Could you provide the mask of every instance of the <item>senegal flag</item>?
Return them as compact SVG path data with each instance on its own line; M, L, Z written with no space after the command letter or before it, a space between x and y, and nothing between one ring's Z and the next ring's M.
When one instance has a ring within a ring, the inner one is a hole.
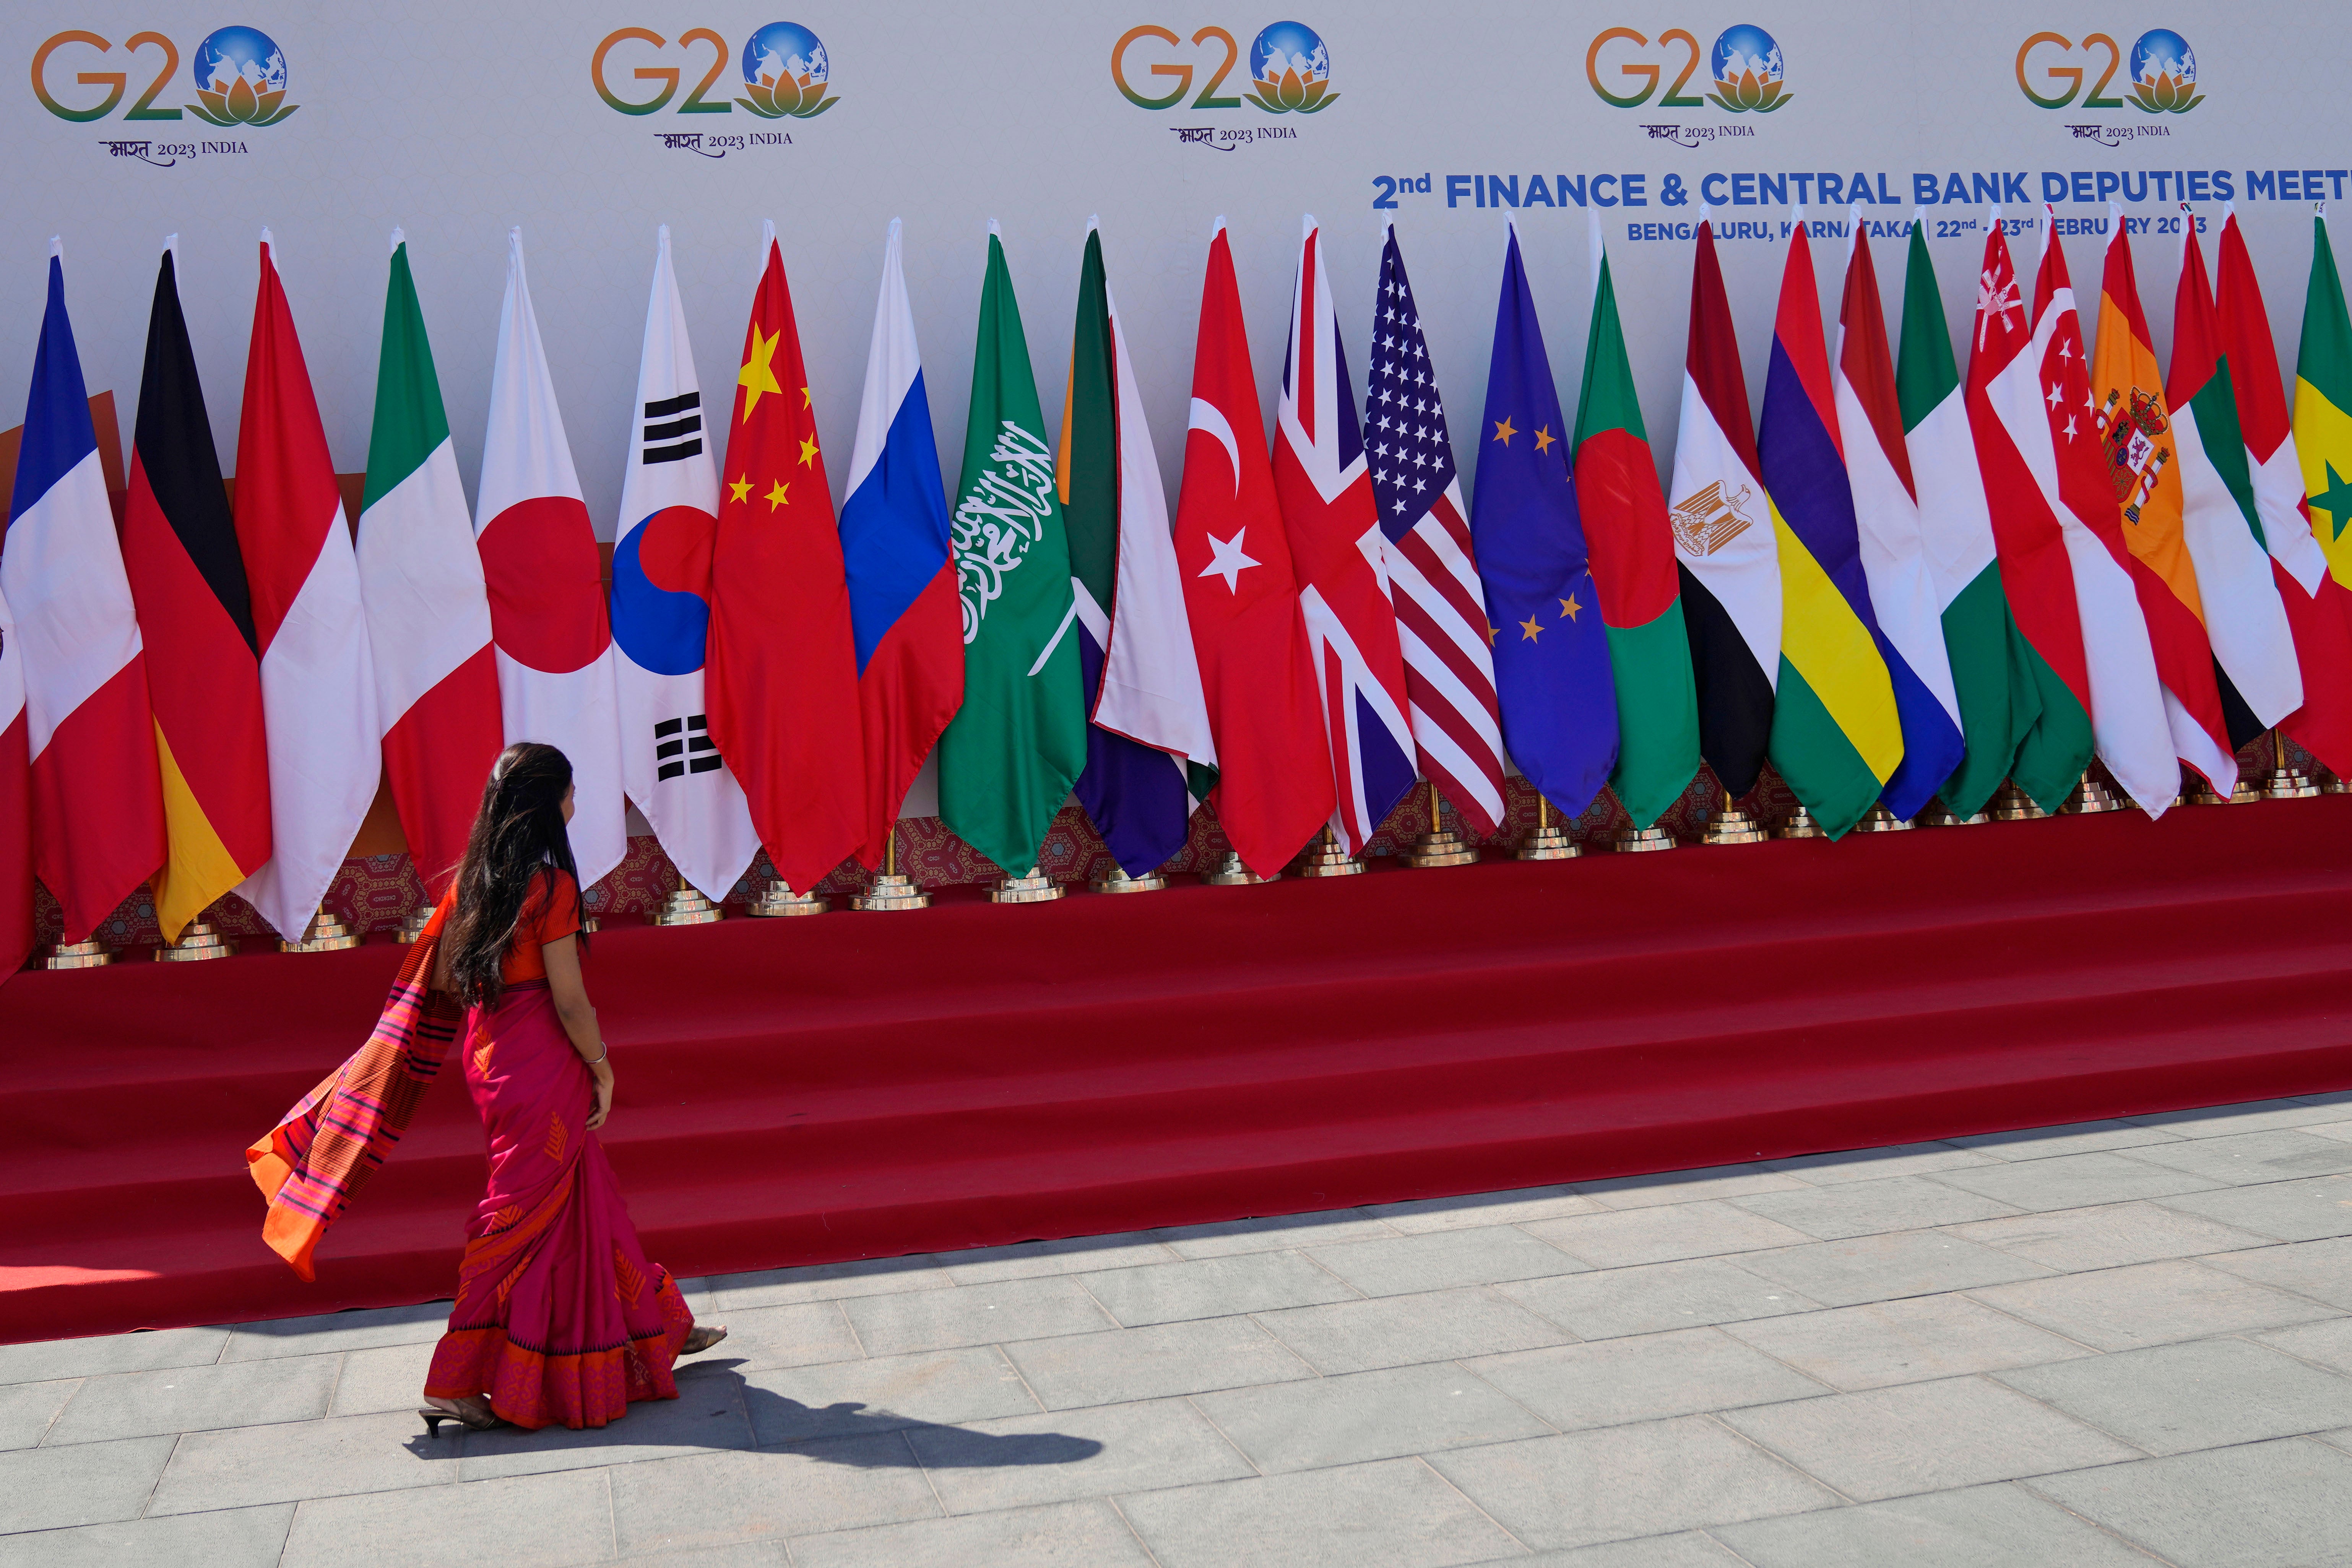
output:
M1638 828L1651 826L1695 777L1700 758L1697 703L1672 529L1633 380L1598 214L1590 219L1594 291L1573 445L1573 478L1608 647L1617 702L1619 752L1609 782Z
M2299 346L2293 429L2315 534L2336 582L2352 590L2352 324L2324 215L2315 217L2314 249Z
M1067 535L1026 341L1000 237L992 225L961 480L950 528L963 609L965 698L939 742L940 816L949 828L1009 873L1021 876L1034 865L1047 828L1087 762L1087 713L1077 641L1071 634L1076 608Z

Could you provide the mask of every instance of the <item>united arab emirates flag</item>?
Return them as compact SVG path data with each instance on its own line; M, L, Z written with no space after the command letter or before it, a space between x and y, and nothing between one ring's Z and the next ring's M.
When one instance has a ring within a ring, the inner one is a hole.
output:
M1018 876L1034 866L1045 832L1087 763L1087 710L1073 623L1076 613L1067 536L1026 341L1000 237L991 228L961 476L950 527L963 609L965 698L939 742L940 816L950 829L1004 869Z
M1649 826L1682 794L1700 763L1698 708L1672 531L1632 374L1597 213L1591 225L1593 298L1573 440L1573 477L1616 689L1618 756L1609 782L1636 826Z
M1979 813L1999 787L2042 710L2033 654L2013 620L2003 590L1984 484L1923 221L1915 218L1907 258L1896 391L1916 489L1920 525L1959 710L1966 754L1939 794L1948 808L1962 817Z

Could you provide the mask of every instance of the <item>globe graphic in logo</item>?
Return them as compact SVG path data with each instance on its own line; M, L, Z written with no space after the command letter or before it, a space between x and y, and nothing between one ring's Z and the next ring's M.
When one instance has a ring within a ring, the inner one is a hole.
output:
M2133 92L2130 100L2146 113L2185 112L2203 100L2196 90L2197 68L2195 55L2188 42L2178 32L2158 28L2145 32L2133 45L2128 60Z
M1769 112L1785 105L1791 98L1784 91L1785 69L1780 47L1772 36L1755 25L1742 24L1727 28L1714 43L1710 61L1717 91L1707 96L1718 106L1731 112Z
M754 32L743 46L740 63L747 94L735 101L761 118L811 117L828 109L840 100L827 97L829 57L823 42L807 27L793 22L773 22Z
M187 106L201 118L217 126L273 124L294 112L295 106L283 104L289 77L284 54L270 37L251 26L233 26L214 31L194 48L192 72L200 103Z
M1317 112L1337 100L1338 94L1328 92L1330 64L1328 47L1315 30L1297 21L1277 21L1261 31L1252 44L1249 58L1254 90L1244 96L1269 113Z

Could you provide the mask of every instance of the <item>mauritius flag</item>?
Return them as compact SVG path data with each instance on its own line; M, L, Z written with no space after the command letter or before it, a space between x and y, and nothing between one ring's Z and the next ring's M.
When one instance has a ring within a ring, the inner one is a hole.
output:
M1890 669L1900 661L1879 630L1862 567L1853 496L1846 470L1807 232L1801 213L1790 237L1758 437L1760 473L1772 513L1783 592L1781 660L1769 745L1770 759L1792 790L1833 837L1852 828L1889 784L1904 759L1904 734ZM1919 800L1943 783L1939 776L1927 781Z

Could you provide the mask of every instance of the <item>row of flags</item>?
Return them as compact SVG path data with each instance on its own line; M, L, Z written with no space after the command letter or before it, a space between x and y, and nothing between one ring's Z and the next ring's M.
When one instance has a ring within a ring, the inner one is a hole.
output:
M1612 787L1637 827L1652 825L1707 763L1730 796L1749 792L1768 759L1832 835L1872 810L1976 812L2006 778L2052 808L2095 755L2152 815L2173 799L2183 763L2227 789L2237 747L2275 725L2341 773L2352 762L2352 324L2320 220L2292 412L2242 236L2224 220L2216 287L2186 229L2170 370L2159 375L2121 221L2111 223L2093 358L2050 224L2029 290L1993 214L1962 374L1920 226L1911 233L1899 334L1889 339L1864 225L1853 225L1835 342L1826 334L1802 214L1790 231L1759 419L1754 422L1710 224L1700 222L1672 490L1658 487L1597 221L1583 375L1572 424L1559 400L1516 230L1506 250L1471 505L1397 237L1386 233L1360 406L1314 219L1302 231L1270 450L1223 220L1208 247L1181 491L1171 518L1097 229L1088 228L1060 429L1047 426L1001 239L991 226L962 470L944 486L894 222L889 230L845 500L831 496L780 247L769 228L722 444L698 384L665 228L659 232L608 593L530 299L519 230L510 240L479 488L467 508L404 238L394 231L362 506L348 529L299 340L265 230L233 495L224 489L166 242L152 308L125 519L115 530L55 253L0 577L0 963L28 951L31 876L53 889L75 942L150 878L166 937L233 889L286 933L307 926L384 776L420 869L436 891L458 858L491 758L511 740L551 741L575 763L574 853L587 882L619 864L633 801L690 884L723 896L764 846L786 885L807 889L846 858L878 867L907 789L935 749L946 825L1010 872L1024 869L1073 791L1130 875L1164 864L1208 800L1244 864L1271 874L1322 827L1353 854L1417 779L1430 780L1482 834L1501 821L1506 755L1567 816Z

